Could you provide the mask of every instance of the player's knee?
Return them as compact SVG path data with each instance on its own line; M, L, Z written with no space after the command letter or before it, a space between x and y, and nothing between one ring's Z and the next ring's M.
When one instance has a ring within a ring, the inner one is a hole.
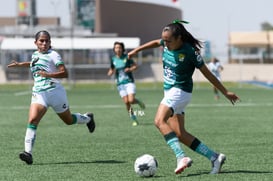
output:
M123 102L126 104L130 104L128 99L123 99Z
M160 128L160 126L161 128L163 124L164 126L164 120L161 118L155 118L154 120L154 124L159 130Z
M134 104L135 102L135 100L133 99L131 99L129 100L128 101L129 104Z

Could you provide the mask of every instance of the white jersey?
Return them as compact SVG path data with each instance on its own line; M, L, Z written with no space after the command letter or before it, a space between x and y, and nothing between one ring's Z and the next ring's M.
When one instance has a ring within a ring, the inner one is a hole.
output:
M31 62L30 67L33 77L34 81L33 92L42 92L48 90L53 89L57 86L55 85L60 83L60 81L59 80L55 78L51 78L43 77L35 73L42 70L51 73L58 71L57 66L61 64L64 64L60 55L55 51L51 49L44 53L43 53L36 51L32 54Z
M221 66L220 62L215 62L217 63L210 62L208 65L209 70L211 71L213 75L219 79L220 79L220 72L222 68L222 64Z

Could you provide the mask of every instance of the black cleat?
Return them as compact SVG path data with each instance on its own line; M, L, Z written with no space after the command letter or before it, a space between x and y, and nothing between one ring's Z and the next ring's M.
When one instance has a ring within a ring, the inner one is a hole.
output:
M24 151L25 152L21 152L19 155L19 158L23 161L24 161L29 165L31 165L33 162L32 155L31 154Z
M85 114L89 117L90 117L90 121L86 124L88 128L90 133L94 132L96 126L95 125L94 117L93 113L89 113Z

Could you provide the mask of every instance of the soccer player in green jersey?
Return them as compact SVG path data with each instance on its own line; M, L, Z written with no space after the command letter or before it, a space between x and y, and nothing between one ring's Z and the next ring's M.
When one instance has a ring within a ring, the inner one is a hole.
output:
M115 42L114 45L113 50L115 55L111 57L110 67L107 74L109 76L115 74L115 77L118 91L125 105L130 117L133 122L132 125L137 127L138 123L137 118L133 111L132 104L137 104L143 109L145 109L145 104L140 100L135 97L136 91L136 87L134 81L133 73L132 72L137 69L137 64L132 60L134 59L129 59L127 58L127 54L125 54L125 47L123 42Z
M71 114L67 98L65 89L61 84L59 78L68 78L68 73L66 69L63 61L60 55L56 51L51 48L51 41L50 34L46 31L43 30L38 32L35 36L35 42L34 42L37 47L37 51L32 54L31 61L24 62L20 62L14 61L7 66L10 67L29 67L31 71L34 80L34 84L32 90L32 95L27 128L25 136L25 150L19 154L19 158L23 161L30 165L33 161L32 153L35 140L36 136L36 131L39 123L47 111L50 106L63 121L66 125L79 124L86 124L88 128L91 133L95 130L95 126L94 117L93 113L84 113L86 114L75 113Z
M154 121L156 126L164 137L168 145L175 153L177 160L177 166L174 173L179 174L186 168L191 166L192 162L191 158L187 157L179 143L179 140L181 142L196 152L208 158L212 164L211 174L215 174L219 173L226 158L224 154L215 152L197 138L188 132L186 130L184 126L185 118L185 114L184 110L191 100L192 95L193 83L192 76L195 68L198 68L202 73L226 98L230 100L232 104L239 100L238 96L232 92L228 91L214 75L210 71L205 64L200 54L201 42L192 36L185 28L182 23L185 21L176 20L169 24L163 28L161 39L152 40L136 48L128 53L129 58L141 51L146 49L159 47L162 46L163 50L162 54L164 85L164 96L158 108Z

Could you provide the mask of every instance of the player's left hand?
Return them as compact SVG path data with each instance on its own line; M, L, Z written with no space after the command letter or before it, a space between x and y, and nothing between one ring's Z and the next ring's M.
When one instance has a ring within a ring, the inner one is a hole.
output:
M234 106L235 103L240 101L240 99L235 93L231 92L227 92L225 96L226 96L226 98L230 100L230 101Z
M19 63L17 62L18 61L12 60L10 64L7 65L7 67L14 67L18 66Z
M47 77L47 72L43 70L39 71L35 73L43 77Z

